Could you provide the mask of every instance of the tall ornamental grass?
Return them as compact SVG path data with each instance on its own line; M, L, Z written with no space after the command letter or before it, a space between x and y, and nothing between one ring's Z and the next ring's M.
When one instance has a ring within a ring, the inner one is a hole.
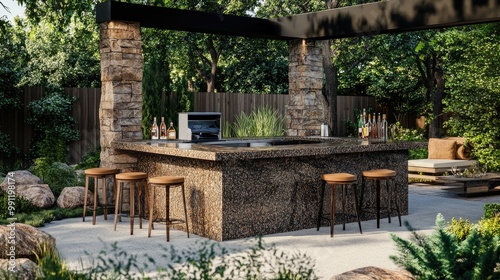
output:
M284 117L279 115L278 111L274 110L268 106L262 106L255 109L248 115L243 112L238 116L236 116L236 120L232 128L232 134L236 137L265 137L284 136L285 132Z

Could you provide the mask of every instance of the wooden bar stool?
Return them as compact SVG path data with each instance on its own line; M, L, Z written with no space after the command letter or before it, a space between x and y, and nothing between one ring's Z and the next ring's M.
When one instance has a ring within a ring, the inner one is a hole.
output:
M142 217L143 213L142 192L145 191L145 197L147 197L147 191L146 187L148 175L142 172L125 172L116 175L116 179L117 189L115 201L114 229L116 232L117 220L120 213L121 213L123 185L125 183L130 183L129 195L130 213L130 234L133 235L134 220L135 212L135 192L136 184L138 183L137 189L138 195L139 213L140 227L142 230Z
M169 243L169 229L171 224L176 223L185 223L187 235L189 239L189 232L187 211L185 195L184 184L184 177L162 176L157 177L153 177L149 179L149 184L152 188L152 192L150 193L149 212L149 222L148 237L150 237L153 226L154 199L157 186L165 188L166 194L165 208L166 212L166 239ZM184 211L184 220L180 219L170 219L170 188L175 187L181 187Z
M322 218L330 220L330 228L331 238L334 234L335 212L335 194L336 186L339 185L342 187L342 200L343 222L343 230L345 230L346 212L345 207L346 187L352 186L354 190L354 206L359 227L360 232L362 235L362 230L360 220L357 198L357 190L356 186L357 178L355 175L347 173L335 173L331 174L326 174L322 175L322 180L321 197L319 203L319 209L317 223L317 230L319 230ZM330 217L328 218L323 216L323 203L326 183L327 184L331 185L331 189L330 204L331 202Z
M114 193L116 193L116 188L117 188L115 176L120 171L112 168L91 168L85 170L86 179L85 186L84 202L83 215L83 222L85 222L86 211L87 207L88 192L89 186L89 179L92 178L94 179L94 201L92 211L93 209L93 216L92 223L94 226L96 222L96 218L97 204L99 203L98 196L98 183L99 179L102 179L102 186L103 184L102 193L104 203L100 206L103 208L104 218L107 221L107 208L113 206L107 204L106 179L109 177L113 179L114 189Z
M363 209L363 199L366 180L374 180L376 183L376 208L377 228L381 227L380 226L380 194L381 190L380 183L384 179L386 183L388 199L387 200L388 222L391 223L391 211L392 213L391 200L393 199L395 200L396 208L399 220L399 224L401 227L401 216L400 211L399 202L395 195L392 193L396 191L396 186L395 179L397 172L393 170L385 169L376 169L374 170L362 171L362 188L360 202L360 208ZM393 182L392 189L389 184L389 180Z

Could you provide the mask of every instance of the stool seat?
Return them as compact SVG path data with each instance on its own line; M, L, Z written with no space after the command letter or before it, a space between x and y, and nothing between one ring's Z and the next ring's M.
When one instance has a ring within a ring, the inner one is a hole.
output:
M377 228L381 227L380 226L380 211L381 189L381 181L385 181L386 186L387 190L387 212L388 222L391 223L391 213L392 209L391 204L391 200L394 200L399 220L399 224L401 227L401 215L400 211L399 202L396 196L397 187L395 180L397 173L395 170L385 169L374 169L372 170L368 170L362 171L362 186L360 202L360 209L363 209L363 203L364 191L366 183L366 180L370 180L375 181L376 189L376 212ZM389 181L393 181L393 186L390 188Z
M93 211L92 224L95 225L96 219L97 204L101 204L102 210L103 208L104 219L107 220L107 213L108 207L112 207L112 205L108 205L107 193L106 188L107 183L106 180L108 177L113 179L114 192L115 194L117 188L116 181L116 175L120 172L118 169L110 168L89 168L84 171L86 179L85 180L84 206L83 209L83 222L85 222L85 218L86 214L87 204L89 189L90 179L93 178L94 180L94 198L92 210ZM102 194L103 203L99 203L98 190L98 183L100 179L102 183Z
M376 169L372 170L362 171L362 176L364 177L377 179L375 178L386 178L395 177L397 174L397 172L393 170L385 169Z
M152 184L165 185L176 184L180 184L184 183L184 177L165 176L160 176L158 177L154 177L149 179L149 183Z
M345 207L346 201L346 188L351 187L354 192L354 207L359 228L361 234L362 232L358 207L357 192L357 176L353 174L347 173L332 173L328 174L323 174L321 177L323 182L321 188L321 193L319 203L319 210L317 220L317 230L319 230L321 223L322 218L328 219L330 222L330 234L332 238L334 234L335 214L335 196L336 186L341 186L341 197L343 216L343 230L345 230L345 224L347 219L347 215ZM328 184L331 185L330 202L330 213L329 218L323 217L323 203L325 190L325 186Z
M121 173L116 175L116 179L119 180L142 180L147 179L148 176L147 173L139 172L128 172L124 173Z
M330 183L335 183L340 184L345 183L349 183L357 181L357 177L355 175L347 173L335 173L331 174L323 174L321 179Z
M187 210L184 185L185 180L184 177L172 176L159 176L149 178L149 184L151 188L149 208L149 222L148 237L151 237L151 230L153 229L154 211L156 188L161 187L165 188L165 210L166 218L165 216L166 228L166 239L168 243L170 239L170 226L175 223L184 223L186 227L187 236L189 239L189 231ZM172 219L170 216L170 187L180 187L180 192L181 190L183 208L184 210L184 220L180 219Z
M119 172L119 170L118 169L108 168L89 168L91 169L87 169L84 171L86 175L97 176L104 176L118 174Z
M146 186L148 177L148 174L143 172L126 172L115 175L117 185L117 189L115 201L114 232L116 230L118 217L121 212L121 208L123 203L122 195L125 182L126 183L130 183L129 194L129 205L130 209L129 213L130 221L130 235L133 235L134 222L135 210L135 191L137 186L138 200L139 226L142 230L142 216L144 212L143 209L143 192L145 193L144 197L147 198L148 196L148 190Z

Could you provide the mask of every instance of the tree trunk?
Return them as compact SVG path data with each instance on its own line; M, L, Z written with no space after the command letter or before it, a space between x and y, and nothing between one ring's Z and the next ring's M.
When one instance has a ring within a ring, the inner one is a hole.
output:
M323 65L325 77L325 87L323 93L328 102L329 113L329 117L328 124L331 129L331 136L338 137L337 116L337 84L338 86L337 72L335 67L332 63L332 54L331 52L332 40L324 40L322 43L322 47ZM340 1L334 0L325 0L325 4L328 9L333 9L338 7Z
M337 99L336 88L337 84L336 80L336 74L331 60L332 56L331 51L331 40L323 40L322 43L322 47L323 65L325 77L325 85L323 93L325 97L328 102L329 114L329 120L327 120L328 124L331 129L331 136L338 136L337 119Z
M443 108L442 101L444 98L444 92L445 82L442 68L440 64L436 60L436 65L433 70L435 85L435 89L434 93L431 97L433 106L433 118L429 126L429 138L439 138L443 133L440 120L442 114Z

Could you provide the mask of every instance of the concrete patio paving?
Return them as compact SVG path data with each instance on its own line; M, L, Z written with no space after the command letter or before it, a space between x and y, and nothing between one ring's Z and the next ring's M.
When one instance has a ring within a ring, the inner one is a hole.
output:
M380 228L376 229L376 221L362 221L363 234L360 234L356 223L347 224L344 232L341 225L335 226L335 238L330 238L329 227L323 227L318 231L314 228L297 231L263 236L263 240L269 248L272 244L279 250L286 253L304 253L314 260L316 274L322 279L328 279L332 276L354 269L367 266L373 266L397 270L398 268L388 257L397 253L389 233L393 233L403 237L410 237L409 233L405 227L399 227L396 216L390 225L386 219L382 219ZM70 268L80 270L84 267L88 267L102 249L111 248L111 244L117 242L118 247L131 254L136 254L141 263L146 260L144 254L155 259L158 265L166 267L166 259L162 256L171 245L178 251L199 246L208 239L193 235L188 240L184 231L171 230L170 244L165 241L165 226L156 223L151 239L147 237L147 222L142 229L138 229L138 220L134 231L134 235L130 236L128 218L118 225L117 232L113 231L113 215L109 215L107 222L99 215L96 225L92 226L90 219L83 223L80 217L49 223L41 229L55 237L58 250L67 262ZM454 188L448 186L417 184L409 185L409 215L401 217L421 232L430 233L434 228L437 213L441 213L447 222L454 217L461 217L475 222L482 217L484 203L500 203L500 195L486 195L471 197L465 197L457 194ZM242 239L217 243L222 247L237 253L257 243L255 239Z

